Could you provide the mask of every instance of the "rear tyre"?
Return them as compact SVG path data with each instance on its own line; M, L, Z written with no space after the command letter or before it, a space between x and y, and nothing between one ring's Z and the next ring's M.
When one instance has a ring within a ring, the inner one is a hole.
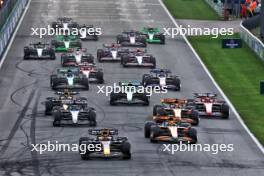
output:
M223 104L221 108L222 116L223 119L228 119L229 117L229 106L227 104Z
M89 122L90 120L90 125L91 127L95 127L97 124L96 119L96 115L95 111L91 110L93 111L90 111Z
M191 144L196 144L198 140L197 137L197 133L196 129L192 128L190 128L188 134L189 137L193 139L192 140L190 143Z
M131 159L131 153L130 149L131 151L131 146L129 142L124 142L121 147L121 150L123 154L123 159L127 160L130 159Z
M144 134L145 138L150 138L151 132L151 126L155 125L155 122L151 121L149 121L145 123L144 130Z

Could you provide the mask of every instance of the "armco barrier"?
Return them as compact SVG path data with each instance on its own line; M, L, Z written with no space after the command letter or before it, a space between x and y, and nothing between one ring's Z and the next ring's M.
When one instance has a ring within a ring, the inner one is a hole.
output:
M247 29L243 26L243 22L241 22L240 25L241 30L240 31L240 35L241 37L250 48L259 56L262 61L264 61L264 45L260 40L260 39L255 36Z
M2 28L1 27L0 36L0 58L2 58L2 56L14 31L19 20L28 2L28 0L18 0L13 9Z

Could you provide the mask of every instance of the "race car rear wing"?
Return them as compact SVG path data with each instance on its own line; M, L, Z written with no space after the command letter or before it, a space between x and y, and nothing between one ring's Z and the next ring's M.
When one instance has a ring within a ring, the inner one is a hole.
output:
M92 135L98 136L99 135L103 135L101 134L106 133L111 136L116 135L118 135L118 129L115 129L107 128L105 129L94 129L88 130L89 134Z
M158 74L163 73L167 74L171 74L171 71L168 69L162 69L156 68L158 69L153 69L149 72L151 73Z
M142 85L140 81L134 80L132 81L127 81L119 82L119 85L122 86L133 86L137 87Z
M197 98L207 97L210 98L216 98L217 96L217 94L213 93L194 93L194 97Z
M66 92L65 93L66 89L65 91L58 91L54 93L57 95L65 95L66 93L69 95L75 95L80 94L80 92L74 91L66 90L68 91Z
M160 100L162 101L160 102L167 104L180 104L180 105L188 103L186 102L188 101L184 99L170 98L165 98Z

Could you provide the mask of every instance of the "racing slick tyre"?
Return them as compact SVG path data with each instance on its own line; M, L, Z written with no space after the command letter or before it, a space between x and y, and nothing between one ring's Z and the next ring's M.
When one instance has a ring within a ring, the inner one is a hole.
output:
M165 42L165 36L166 35L160 34L159 39L160 37L160 44L163 44L164 46Z
M197 137L197 133L196 129L192 128L190 128L188 132L188 136L193 139L192 140L190 143L191 144L196 144L198 140Z
M222 104L221 108L222 118L224 119L228 119L229 117L229 106L226 104Z
M55 51L53 49L49 49L48 52L51 60L55 60L56 58Z
M104 82L104 76L103 72L99 71L96 73L97 83L99 84L103 84Z
M145 138L150 138L151 130L151 126L155 125L156 123L152 121L148 121L145 123L144 130L144 134Z
M91 110L89 115L89 119L90 125L91 127L95 127L97 125L96 118L96 112L93 110Z
M121 150L123 155L123 159L127 159L125 160L131 159L131 153L130 149L131 151L131 146L129 142L124 142L121 147Z
M161 116L166 116L166 112L164 111L164 107L161 105L154 105L153 110L153 116L158 116L156 115Z
M172 84L176 87L175 90L176 91L180 91L181 87L181 83L179 78L175 77L174 76Z
M57 22L52 22L51 26L52 26L53 29L56 29L57 27Z
M84 154L83 152L85 151L81 151L79 148L79 152L81 156L81 159L86 160L90 159L89 153L90 155L89 150L86 150ZM85 144L85 148L86 147L88 146L87 142L91 140L89 137L81 137L79 140L79 146L81 146L81 144Z
M152 66L150 67L154 69L155 67L156 69L156 61L155 57L151 57L150 60L150 62L154 65Z
M46 101L45 104L45 115L51 115L52 114L53 104L51 101Z
M110 96L110 105L113 105L111 106L116 105L115 101L118 99L119 95L114 93L111 93Z
M57 81L56 77L57 79L56 75L51 75L50 78L50 86L54 91L56 88L56 82Z
M67 59L67 55L66 54L62 54L61 57L61 63L62 67L66 66L64 64Z
M57 127L61 126L61 116L60 112L56 112L54 113L54 117L53 126L55 127Z
M123 55L121 58L121 64L124 66L122 67L127 67L127 63L129 59L127 55Z
M157 126L153 126L151 127L150 138L150 142L153 143L157 143L158 142L155 138L159 136L160 132L160 128Z
M103 58L104 52L102 49L98 49L97 52L97 58L99 62L102 62L102 58L101 60L102 56Z
M81 83L82 81L82 85L84 85L84 90L87 90L88 92L89 88L89 79L85 77L86 78L82 78Z
M148 74L144 74L142 77L142 84L144 87L148 85L146 84L148 79L150 75Z
M117 44L121 44L123 41L123 36L122 35L118 35L117 38L116 42Z
M199 125L199 115L198 111L194 110L192 110L191 117L194 121L195 122L191 124L195 126Z

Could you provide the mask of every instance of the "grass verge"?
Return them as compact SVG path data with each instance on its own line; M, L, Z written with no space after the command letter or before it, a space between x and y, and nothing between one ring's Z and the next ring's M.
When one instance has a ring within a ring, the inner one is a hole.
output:
M164 0L164 3L173 16L178 19L187 19L206 20L217 20L220 18L219 17L215 11L203 0Z
M262 145L264 144L264 95L260 95L260 91L259 84L260 80L264 80L264 64L255 54L254 52L243 43L243 48L237 49L222 49L221 44L222 36L217 39L213 39L209 36L198 36L196 37L189 37L190 42L197 52L219 85L234 105L243 119L246 124L254 135L258 138Z

